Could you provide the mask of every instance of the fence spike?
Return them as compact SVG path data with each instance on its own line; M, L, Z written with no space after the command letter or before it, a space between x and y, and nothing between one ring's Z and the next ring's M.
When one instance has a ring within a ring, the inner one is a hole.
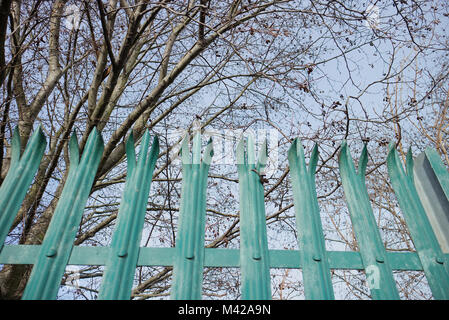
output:
M245 164L247 161L247 156L245 146L245 139L241 139L238 143L236 149L236 157L237 165L241 164Z
M266 226L263 180L256 168L254 150L254 143L251 135L247 138L246 153L245 157L245 146L243 138L239 143L237 149L239 184L240 206L240 233L241 237L240 246L240 257L242 281L242 299L249 299L266 300L271 299L270 273ZM258 160L258 167L262 167L264 160L263 154Z
M319 155L318 146L315 142L313 149L312 148L312 153L310 159L309 167L308 171L309 175L313 176L313 178L315 177L315 173L318 161ZM302 155L304 158L303 149L302 151Z
M252 133L249 133L246 140L246 150L247 160L248 164L256 164L255 151L254 137L253 137Z
M445 196L449 201L449 172L442 162L438 153L435 149L428 147L425 151L426 156L429 160L432 170L435 174Z
M412 182L414 182L414 178L413 173L414 162L412 152L411 147L409 147L406 157L406 175L410 178Z
M137 164L136 161L136 156L134 143L134 135L132 130L129 131L131 131L126 141L125 148L126 148L127 166L127 175L131 175L135 168Z
M307 299L334 299L334 296L330 272L325 246L324 237L315 186L315 170L318 159L318 148L316 143L313 149L308 170L305 162L304 149L299 139L295 138L289 150L288 155L293 192L294 203L296 218L296 224L298 232L298 243L300 251L302 252L303 278L305 293Z
M210 138L207 144L206 148L204 152L203 158L203 162L208 165L210 165L214 154L214 147L212 138Z
M183 164L191 163L192 160L191 159L189 147L189 141L190 137L188 135L183 139L180 150L181 158Z
M268 157L268 152L267 141L265 138L260 149L257 163L256 168L257 171L262 174L263 173L267 163Z
M74 130L71 136L69 143L69 158L70 166L73 166L74 168L79 165L80 157L79 151L79 147L76 130Z
M449 267L441 258L443 254L439 244L424 210L413 181L413 162L410 151L406 162L408 175L404 170L394 143L390 143L387 159L387 163L390 180L409 230L412 239L423 267L427 279L432 292L435 299L449 299Z
M18 127L17 126L14 130L11 145L11 154L10 171L15 166L17 165L19 160L20 160L21 150L21 141Z
M362 182L365 183L365 178L367 166L368 159L367 144L365 143L363 148L362 151L359 161L358 169L357 173L360 177Z
M150 188L153 174L159 151L159 141L157 136L154 137L150 151L148 151L149 147L150 135L147 129L141 143L139 158L136 164L135 160L135 152L130 151L131 147L134 151L134 144L132 135L128 138L127 145L127 154L134 158L128 161L128 172L117 220L116 226L111 244L111 250L106 265L98 298L100 300L129 300L131 296L131 292L139 253L139 249Z
M416 159L415 164L413 169L415 186L427 216L439 243L444 254L449 252L449 227L449 171L445 166L436 150L431 148L426 148ZM449 264L449 259L445 262Z
M201 136L200 132L197 131L194 135L193 140L192 154L192 158L193 164L200 164L201 160Z
M46 140L40 125L32 135L22 155L21 154L21 142L18 127L15 128L12 139L11 146L11 158L10 167L6 176L0 188L0 208L2 208L0 212L0 251L2 249L10 228L19 209L36 172L37 172L41 160L45 152L46 144Z
M104 149L103 140L98 131L94 127L89 136L81 160L77 166L70 165L68 177L41 246L38 259L34 265L28 282L22 297L25 300L48 300L56 298L64 271L72 251L73 244L84 209L85 204L89 195L96 172ZM72 149L78 149L77 145L72 144Z
M346 142L345 140L341 146L339 157L339 161L340 173L353 228L357 241L365 270L368 285L373 299L400 299L392 273L392 270L373 214L364 180L362 176L365 172L367 157L366 144L361 158L358 173L356 173L355 167Z
M201 299L202 293L202 286L204 259L204 243L206 204L206 193L208 173L213 153L213 143L211 138L204 151L203 161L201 161L201 136L198 131L193 139L192 158L188 152L188 136L183 140L182 153L183 164L182 169L183 175L178 228L176 240L176 254L173 267L173 281L171 293L171 299L177 299L196 300Z

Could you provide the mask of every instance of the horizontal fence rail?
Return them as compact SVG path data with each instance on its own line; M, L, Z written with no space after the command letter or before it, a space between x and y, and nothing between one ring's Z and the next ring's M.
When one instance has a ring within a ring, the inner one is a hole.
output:
M331 278L331 269L364 270L372 299L400 299L393 275L394 270L424 271L434 299L449 299L449 259L448 248L449 230L444 228L449 222L449 173L434 149L428 149L414 160L409 150L404 171L394 144L390 144L387 159L389 176L417 252L392 252L385 249L373 213L365 183L365 174L368 158L365 144L356 169L346 142L342 143L338 160L344 192L359 251L327 251L325 246L315 183L315 172L318 160L318 146L314 147L307 167L303 147L298 139L294 140L288 152L288 159L298 235L298 250L268 250L263 181L268 155L265 141L256 159L254 141L251 136L240 141L236 149L240 196L240 249L204 248L207 179L213 152L213 143L209 141L201 158L201 137L198 132L193 138L192 152L188 151L190 137L184 138L181 148L182 171L183 175L178 229L175 248L140 247L140 243L152 178L159 152L159 142L155 136L150 148L150 135L147 130L142 139L139 156L136 160L134 137L131 132L126 142L127 177L111 245L107 247L74 246L74 241L104 148L101 134L93 128L81 156L75 132L69 142L69 169L66 183L45 236L41 245L4 245L8 233L45 152L46 142L42 130L38 127L24 149L21 145L19 133L15 130L11 143L11 164L7 175L0 188L0 264L32 264L33 269L21 299L56 299L66 265L92 265L105 266L98 298L107 300L130 299L135 270L139 266L173 266L172 299L201 299L204 267L235 267L241 269L242 299L271 299L270 268L302 269L306 299L335 299Z

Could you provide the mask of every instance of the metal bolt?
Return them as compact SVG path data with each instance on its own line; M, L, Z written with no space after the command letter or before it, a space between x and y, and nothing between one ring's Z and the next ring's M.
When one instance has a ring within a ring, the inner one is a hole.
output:
M376 261L379 263L384 263L384 261L385 261L383 257L376 257Z
M441 256L437 256L435 259L436 262L440 264L444 264L444 258Z
M122 258L126 257L128 253L125 251L121 251L117 254L118 256L118 257Z
M50 258L56 256L57 252L58 251L54 248L52 248L45 254L47 255L45 256Z
M314 261L319 262L321 261L321 257L318 255L314 255L312 258Z

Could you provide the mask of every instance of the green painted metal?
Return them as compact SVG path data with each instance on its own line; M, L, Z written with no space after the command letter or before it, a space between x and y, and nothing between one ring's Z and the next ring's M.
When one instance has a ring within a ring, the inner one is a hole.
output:
M173 275L173 282L171 296L172 299L177 299L196 300L201 299L202 293L202 286L204 259L204 241L206 206L206 194L208 173L213 153L213 147L212 140L209 140L204 153L203 161L201 161L201 136L198 131L193 138L192 158L188 149L189 136L183 140L181 152L183 180L181 196L181 203L179 217L178 229L176 241L176 257L174 262Z
M344 141L341 146L339 157L339 164L341 177L344 190L353 227L360 251L372 298L385 300L394 299L400 299L392 273L392 269L388 260L386 253L371 207L368 193L365 184L365 175L368 158L367 150L365 144L360 159L357 174L346 141Z
M38 169L41 160L45 151L46 143L44 135L40 126L33 134L21 156L21 144L18 127L15 128L11 143L11 160L9 170L0 188L0 208L3 208L0 212L0 250L1 250L10 228L19 209L35 174Z
M415 158L413 169L414 181L419 197L436 237L443 252L449 253L449 172L445 167L438 153L434 150L429 148Z
M137 163L134 147L134 140L132 131L126 143L127 163L128 168L126 182L118 215L117 222L111 245L111 249L102 280L102 284L98 298L100 300L129 300L131 297L131 291L136 267L138 259L139 249L151 182L154 169L159 152L159 143L157 137L155 137L150 151L148 152L150 137L148 129L143 136L140 153Z
M325 244L315 185L315 171L318 159L318 148L316 143L312 152L308 171L306 166L304 154L304 148L299 140L295 139L292 144L288 153L295 210L298 233L298 240L299 248L302 252L302 267L305 295L307 299L317 300L330 299L334 299L334 296L329 266L326 254Z
M428 147L425 151L425 154L436 177L447 199L449 199L449 172L442 162L438 153L436 150Z
M313 149L308 169L306 165L303 149L299 140L294 141L288 153L299 239L299 250L268 250L264 201L263 174L267 159L266 141L256 162L252 136L239 142L236 153L239 178L240 204L240 249L204 248L204 241L207 179L211 159L213 155L212 142L208 143L201 162L201 137L198 132L193 139L192 158L188 149L189 140L185 139L182 144L183 180L179 224L175 248L152 248L140 247L140 241L152 175L159 150L158 141L155 137L149 154L150 137L148 130L143 137L139 158L137 162L132 134L127 141L128 174L111 247L74 247L73 243L103 150L103 140L95 128L91 133L81 159L75 134L70 141L70 168L66 184L51 221L42 245L3 245L13 220L37 169L45 149L45 139L39 127L30 139L24 152L20 157L20 137L16 129L12 141L12 159L9 172L0 188L0 204L4 209L0 213L0 264L31 264L35 265L22 299L55 299L66 265L105 265L105 269L99 299L129 299L136 266L174 266L172 299L201 299L202 272L204 267L220 267L241 268L242 299L271 299L270 268L284 268L303 269L306 299L334 299L329 269L348 269L365 270L373 299L399 299L391 270L407 270L424 271L435 299L449 299L449 254L442 251L417 192L417 186L424 190L427 197L447 203L449 191L449 173L436 152L430 148L426 150L427 167L414 176L414 162L410 151L407 156L405 173L395 148L391 143L387 161L390 178L416 248L418 252L386 252L374 218L365 183L365 173L368 157L366 145L362 152L357 173L346 143L342 144L339 159L342 182L360 252L346 251L326 251L315 187L315 170L318 158L317 146ZM423 174L430 175L427 184L422 181ZM437 183L440 189L425 187ZM429 210L435 211L434 202Z
M60 284L63 275L72 250L73 244L87 199L89 195L92 185L104 147L102 138L98 131L94 128L90 134L81 159L80 158L76 134L72 135L69 145L70 153L70 165L69 172L66 183L40 249L39 257L34 266L22 298L26 300L47 300L56 298Z
M421 203L416 189L414 184L413 167L413 159L410 149L407 155L406 162L406 172L400 161L399 156L394 143L390 143L389 148L389 152L387 158L387 162L390 179L409 230L415 247L417 251L429 284L435 299L449 299L449 269L448 262L445 258Z
M266 165L267 157L267 146L265 141L260 151L257 164L255 160L255 148L253 139L251 135L246 139L242 139L237 146L237 162L239 181L240 209L240 254L242 293L243 300L266 300L271 299L270 272L268 248L266 229L266 221L264 201L263 172Z

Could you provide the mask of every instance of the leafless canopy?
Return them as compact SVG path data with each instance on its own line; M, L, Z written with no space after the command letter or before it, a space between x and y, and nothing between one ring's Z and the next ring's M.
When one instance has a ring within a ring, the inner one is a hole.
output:
M173 133L191 129L194 123L218 136L245 130L266 130L271 138L270 153L278 155L273 169L269 172L265 186L269 248L297 248L297 243L286 152L294 137L302 139L308 156L314 143L319 144L320 158L317 169L317 188L328 249L357 250L357 245L344 201L336 156L343 138L349 142L353 155L358 155L364 142L368 143L369 154L367 184L373 207L387 250L414 250L388 179L385 164L387 142L396 141L401 152L411 147L415 154L429 146L436 148L448 165L448 109L449 105L448 54L449 2L434 0L391 1L271 0L171 0L85 0L81 1L1 0L0 9L0 173L0 184L9 168L11 132L18 125L24 146L36 125L42 125L49 143L36 177L15 220L8 239L10 243L41 244L66 178L68 162L67 141L75 129L82 149L92 128L97 127L105 141L105 148L75 245L108 245L120 202L126 171L124 140L132 129L137 142L147 128L161 138L161 154L157 164L149 198L142 246L175 246L181 182L181 167L173 157L172 149L180 136ZM210 170L207 205L206 246L239 248L238 187L235 165L218 161ZM171 268L137 268L133 298L140 299L168 296L170 290ZM239 298L239 270L205 269L203 294L205 298ZM333 276L337 298L369 298L362 271L334 271ZM21 298L30 267L5 265L0 272L0 296L9 299ZM300 271L273 269L273 294L276 299L303 298ZM397 284L403 298L416 299L432 298L421 272L396 273ZM61 297L95 299L103 270L97 267L85 267L81 272L82 286L76 291L61 287Z

